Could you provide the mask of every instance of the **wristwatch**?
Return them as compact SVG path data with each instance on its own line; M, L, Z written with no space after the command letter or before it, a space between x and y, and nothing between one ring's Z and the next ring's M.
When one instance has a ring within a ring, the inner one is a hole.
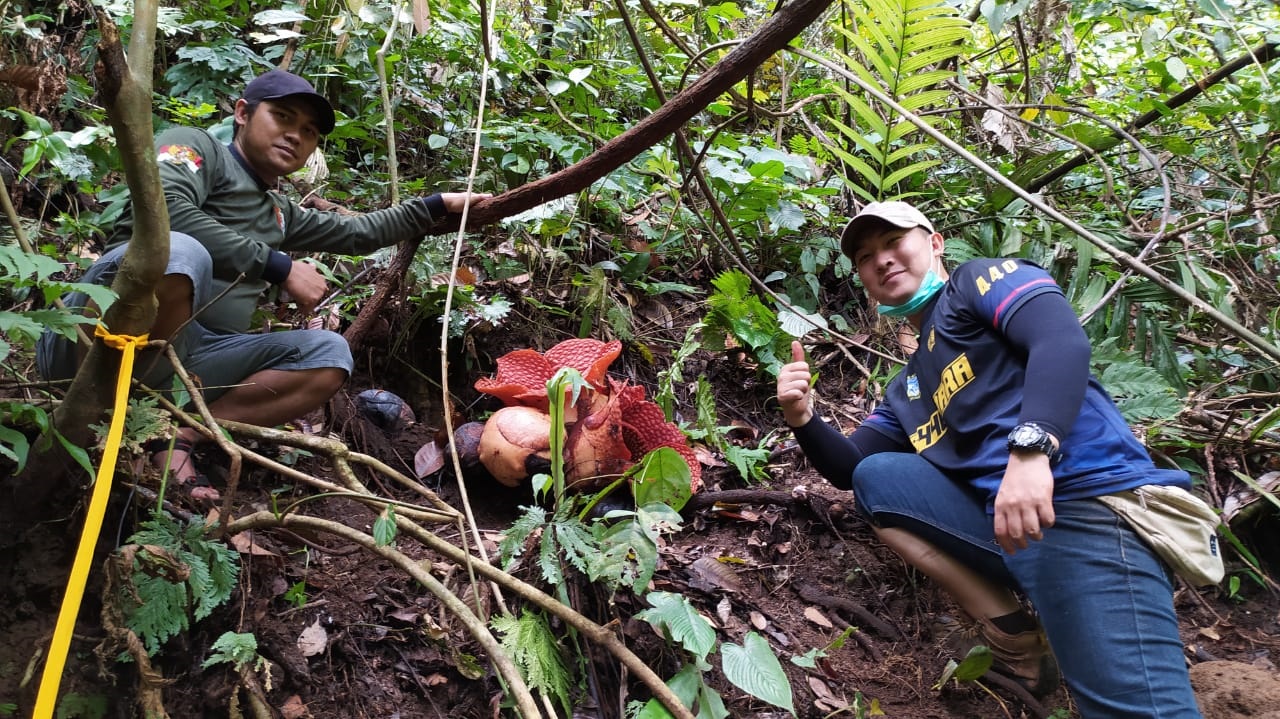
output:
M1056 458L1057 452L1051 435L1037 424L1030 422L1024 422L1015 426L1008 436L1007 447L1010 452L1021 451L1034 451L1043 453L1052 459Z

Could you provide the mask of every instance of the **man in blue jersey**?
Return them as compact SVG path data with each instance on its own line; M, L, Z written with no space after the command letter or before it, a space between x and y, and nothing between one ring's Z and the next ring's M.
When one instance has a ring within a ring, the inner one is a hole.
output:
M1072 308L1054 280L1040 267L1019 259L979 259L962 264L949 274L942 263L944 239L921 212L904 202L870 203L847 224L840 242L880 313L905 319L918 332L919 346L904 369L886 386L884 402L847 438L814 416L810 399L811 374L799 342L778 377L777 394L786 420L814 467L837 487L853 489L859 507L885 544L944 588L977 623L981 641L993 651L996 670L1017 679L1035 694L1047 693L1056 687L1058 665L1083 717L1199 717L1182 652L1168 569L1132 529L1096 497L1154 484L1191 487L1187 473L1156 468L1089 369L1090 348ZM1025 611L1018 593L1030 600L1037 616Z

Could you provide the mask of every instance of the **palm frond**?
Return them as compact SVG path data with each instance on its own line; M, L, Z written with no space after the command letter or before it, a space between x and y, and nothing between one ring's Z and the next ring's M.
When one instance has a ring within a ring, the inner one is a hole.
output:
M938 86L956 74L941 65L964 52L971 38L970 25L951 6L938 0L866 0L850 4L849 25L836 24L833 29L848 41L848 53L837 53L848 69L861 78L882 88L886 94L912 113L943 102L949 93ZM893 110L872 99L861 97L837 87L836 92L846 101L852 123L832 117L827 118L843 141L843 148L829 148L832 154L843 161L847 169L844 179L851 190L864 199L890 199L904 196L898 185L941 162L928 154L935 149L935 143L910 139L915 126L896 117Z

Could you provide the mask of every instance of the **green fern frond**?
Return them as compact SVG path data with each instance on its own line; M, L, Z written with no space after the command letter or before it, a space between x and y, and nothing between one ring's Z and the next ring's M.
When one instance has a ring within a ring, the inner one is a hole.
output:
M602 550L590 558L588 575L594 581L601 581L611 588L629 587L638 595L647 590L649 581L656 570L658 556L657 545L645 531L641 520L635 519L612 524L598 523L594 526L597 543Z
M153 545L166 551L190 571L185 581L175 582L157 573L144 571L146 552L140 552L130 581L133 587L122 592L118 598L129 626L142 640L149 654L155 654L166 640L189 628L189 613L198 621L210 615L213 610L228 600L236 585L238 570L238 555L226 545L206 538L204 521L198 519L183 527L167 515L162 514L142 524L139 530L130 538L129 543L137 545Z
M546 510L537 506L522 507L523 512L505 533L503 538L499 545L499 556L505 570L510 570L516 561L524 552L527 541L532 533L542 528L546 523Z
M850 71L879 88L910 113L944 102L950 93L938 87L956 73L939 67L963 52L971 37L970 25L949 4L935 0L867 0L850 5L849 25L835 25L834 30L848 41L848 54L836 53ZM911 177L937 165L941 161L926 156L935 146L930 142L911 142L909 138L916 127L873 99L860 97L836 87L858 123L855 128L832 117L827 118L847 144L842 148L828 149L849 168L844 182L863 199L890 199L902 196L897 187Z
M530 688L544 693L558 702L568 717L572 712L571 699L572 680L567 667L562 649L543 615L525 609L518 620L508 615L494 617L492 624L495 630L502 635L501 644L520 670Z
M561 556L579 571L586 574L588 558L599 551L589 529L581 522L576 519L569 519L555 523L554 527L560 550Z
M560 552L555 531L544 531L539 546L538 565L544 579L550 586L557 587L563 585L565 580L563 570L560 564Z

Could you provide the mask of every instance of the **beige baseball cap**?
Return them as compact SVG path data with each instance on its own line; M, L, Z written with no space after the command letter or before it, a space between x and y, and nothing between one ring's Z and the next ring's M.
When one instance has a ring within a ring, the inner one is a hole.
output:
M922 227L931 235L935 233L934 227L924 214L910 204L900 201L870 202L848 222L841 234L841 251L852 259L864 232L879 222L885 222L904 229Z

